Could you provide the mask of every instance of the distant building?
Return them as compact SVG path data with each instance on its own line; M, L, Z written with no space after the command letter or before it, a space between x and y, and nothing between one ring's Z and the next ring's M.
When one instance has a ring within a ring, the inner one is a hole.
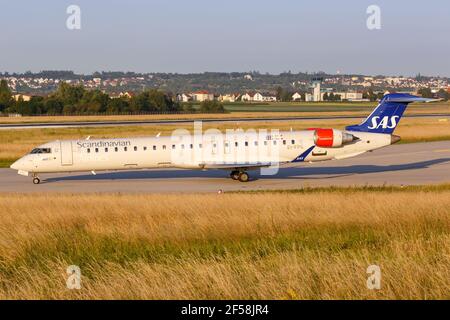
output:
M333 94L335 95L339 95L341 99L341 100L356 101L362 101L363 99L363 94L360 92L351 91L347 92L337 92Z
M129 99L135 96L134 92L128 91L123 92L119 93L119 98L127 98Z
M269 93L265 93L264 95L263 93L263 101L270 102L275 102L277 101L277 97L274 95Z
M182 94L178 94L176 97L176 100L179 102L188 102L193 100L193 99L192 95L183 93Z
M291 99L292 97L292 101L298 101L302 100L302 95L300 93L296 92L292 95Z
M318 102L318 101L322 101L321 88L321 82L319 81L313 81L312 85L313 89L313 101Z
M237 94L221 94L218 98L219 101L224 102L235 102L239 100L240 94L236 93Z
M21 99L26 102L31 100L32 96L33 95L25 94L14 94L13 97L15 101L19 101L19 99Z
M267 93L263 94L259 92L255 92L253 93L246 93L241 96L241 101L252 102L273 102L277 101L276 95L275 97L274 95Z
M305 93L305 101L308 102L314 101L313 99L313 95L310 93Z
M214 95L205 90L202 90L192 93L193 99L194 101L199 102L214 100Z
M259 102L263 102L264 101L264 97L261 93L257 92L255 93L254 93L253 97L253 101Z
M253 98L254 94L252 93L246 93L241 96L241 101L248 102L253 101Z

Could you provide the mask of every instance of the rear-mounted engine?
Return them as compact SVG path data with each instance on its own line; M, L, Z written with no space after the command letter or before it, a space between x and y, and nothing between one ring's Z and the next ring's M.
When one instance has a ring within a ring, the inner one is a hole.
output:
M340 147L344 145L352 142L359 139L358 138L349 133L334 129L315 129L314 136L314 142L316 146L321 147L332 147L330 148Z

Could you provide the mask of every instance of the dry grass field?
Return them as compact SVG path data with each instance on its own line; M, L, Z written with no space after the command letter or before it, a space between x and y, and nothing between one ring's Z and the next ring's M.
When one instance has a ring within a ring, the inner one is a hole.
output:
M167 195L163 194L0 194L0 299L240 299L450 299L450 185L429 187L297 190L284 192ZM74 264L82 268L81 290L66 289L66 267ZM367 267L373 264L380 266L382 274L380 291L366 288Z
M83 139L90 135L93 138L128 137L143 136L153 136L160 132L164 135L170 135L173 130L180 128L192 130L194 126L187 124L173 125L137 126L129 126L77 128L26 129L20 130L0 130L0 167L7 167L14 161L28 152L36 146L49 141L60 139ZM394 134L402 136L402 143L444 140L450 140L450 121L440 121L436 118L403 118ZM245 122L205 123L202 129L215 128L223 130L241 128L245 130L250 128L259 129L267 129L290 130L290 128L297 130L313 127L324 127L343 128L347 125L355 122L355 120L344 119L346 120L329 120L325 121L313 120L304 120L272 122L268 121L254 122Z
M85 122L106 121L132 121L155 120L205 119L242 118L279 117L335 116L340 115L364 117L368 115L376 105L376 102L346 103L327 103L281 102L279 103L271 103L264 105L241 104L236 106L230 105L230 112L222 114L161 114L139 115L90 115L68 116L34 116L12 117L0 117L0 123L24 123L47 122L77 122L81 121ZM450 114L450 102L439 102L426 104L420 103L411 105L406 112L407 115L436 113L445 114Z

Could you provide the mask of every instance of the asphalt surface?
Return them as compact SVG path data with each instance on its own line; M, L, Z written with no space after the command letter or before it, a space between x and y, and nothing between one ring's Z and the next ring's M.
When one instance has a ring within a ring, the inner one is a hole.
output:
M436 184L450 182L450 141L440 141L438 142L392 145L354 158L316 163L305 163L300 166L280 168L278 174L270 176L261 176L259 170L250 171L251 181L244 183L228 179L228 172L221 170L202 171L173 169L165 170L159 169L132 171L98 172L95 176L89 173L55 174L44 174L40 176L43 181L38 185L33 185L30 177L19 176L13 169L0 169L0 192L154 192L158 193L187 192L209 192L247 190L286 189L321 186L403 185Z
M269 117L247 118L239 118L203 119L155 120L120 121L100 121L60 122L27 123L10 124L0 124L0 130L44 128L65 128L88 127L126 126L135 125L160 125L165 124L167 125L192 123L195 121L200 121L210 123L239 122L273 121L311 120L325 120L348 119L363 119L367 116L346 116L312 116L290 117ZM446 113L435 113L431 114L422 114L404 115L405 118L423 118L450 117L450 114Z

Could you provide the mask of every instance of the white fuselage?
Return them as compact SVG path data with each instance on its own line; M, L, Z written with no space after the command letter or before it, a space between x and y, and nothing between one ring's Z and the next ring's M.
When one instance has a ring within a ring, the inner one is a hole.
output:
M241 168L248 169L277 164L292 162L309 149L315 147L300 160L310 162L346 158L358 155L368 151L380 148L391 144L391 134L386 134L359 132L350 132L360 139L340 147L326 148L315 146L313 133L310 129L303 131L281 131L274 134L251 134L243 132L225 136L221 138L216 135L150 137L109 139L69 140L57 140L38 146L46 153L33 153L25 155L10 167L25 175L40 173L87 171L163 168L169 167L199 169L226 169Z

